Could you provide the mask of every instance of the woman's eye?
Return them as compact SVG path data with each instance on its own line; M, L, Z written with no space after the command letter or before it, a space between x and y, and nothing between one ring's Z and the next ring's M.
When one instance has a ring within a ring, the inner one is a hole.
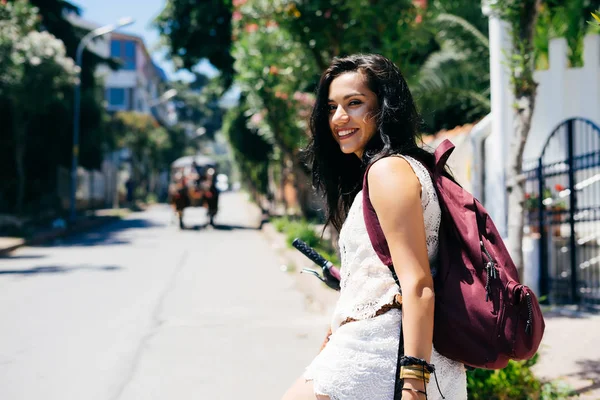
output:
M363 103L359 100L353 100L349 102L350 107L351 106L355 105L359 105Z
M337 108L337 106L332 104L331 104L327 106L329 113L334 112Z

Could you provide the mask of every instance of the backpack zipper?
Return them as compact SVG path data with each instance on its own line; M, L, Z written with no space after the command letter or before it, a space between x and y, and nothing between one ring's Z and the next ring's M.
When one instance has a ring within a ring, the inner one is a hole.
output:
M490 279L494 279L498 278L498 272L495 266L495 262L492 257L490 253L486 249L482 240L480 240L481 249L488 260L485 267L486 271L486 287L485 285L486 293L486 302L490 301L491 296L491 292Z
M525 330L526 334L531 335L532 333L532 301L531 296L529 292L525 293L528 311L528 318L526 322L526 325Z

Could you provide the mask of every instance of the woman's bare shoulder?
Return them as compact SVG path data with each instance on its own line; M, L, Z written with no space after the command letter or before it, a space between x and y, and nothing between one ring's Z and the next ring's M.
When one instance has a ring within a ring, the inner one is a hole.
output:
M369 170L368 175L369 194L371 198L393 194L398 196L411 195L416 195L420 197L420 193L421 187L420 182L409 162L402 157L394 156L390 156L379 160L374 163Z

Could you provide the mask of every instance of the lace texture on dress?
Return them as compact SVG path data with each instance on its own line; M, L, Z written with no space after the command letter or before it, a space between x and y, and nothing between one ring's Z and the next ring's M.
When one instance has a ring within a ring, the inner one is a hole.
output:
M401 310L394 309L375 317L375 313L384 305L390 303L399 290L387 266L382 263L372 247L366 228L363 215L362 192L359 192L354 200L340 234L341 272L341 291L332 319L332 334L326 346L307 368L304 375L305 379L313 381L315 393L328 396L333 400L393 400L395 376L401 319ZM421 184L421 196L425 225L428 254L431 266L435 265L438 248L438 234L441 217L441 212L433 183L425 167L411 157L403 156L412 167ZM443 357L433 349L431 362L436 366L436 373L442 392L447 399L467 400L465 369L463 365ZM429 400L441 399L432 377L427 389ZM348 317L357 321L341 325Z
M387 266L383 264L373 249L369 239L364 220L362 194L362 190L357 195L352 205L347 218L340 233L339 245L341 252L341 288L340 297L335 310L332 323L333 332L347 318L359 320L373 317L377 311L384 305L390 303L394 296L399 290ZM432 267L434 266L438 250L438 234L441 217L441 213L436 192L429 174L425 167L413 158L406 156L402 156L412 167L421 184L421 201L423 209L428 255Z

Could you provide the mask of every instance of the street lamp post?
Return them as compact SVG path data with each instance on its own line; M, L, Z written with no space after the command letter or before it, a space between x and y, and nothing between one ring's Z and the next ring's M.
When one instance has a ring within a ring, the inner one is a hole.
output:
M81 73L75 85L74 98L73 133L72 158L71 179L70 204L70 222L76 221L76 199L77 177L77 172L79 148L80 109L80 97ZM79 43L76 52L76 64L81 72L82 58L83 50L92 40L122 27L132 24L134 20L128 16L120 19L117 23L101 27L93 30L83 37Z

